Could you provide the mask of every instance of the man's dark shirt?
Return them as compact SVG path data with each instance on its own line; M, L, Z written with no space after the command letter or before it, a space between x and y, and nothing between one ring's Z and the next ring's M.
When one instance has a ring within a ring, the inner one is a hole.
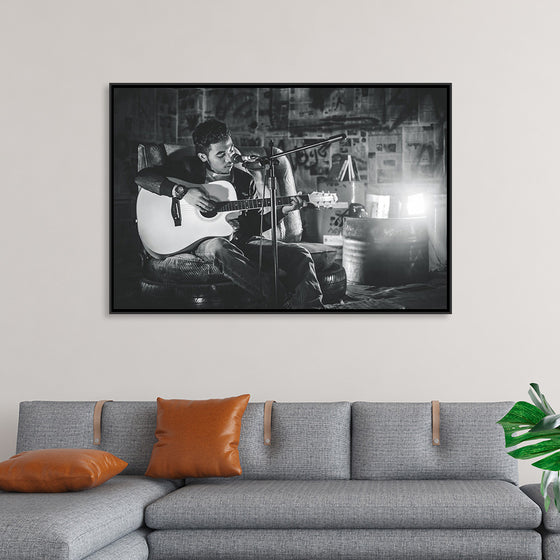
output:
M142 169L135 178L137 185L159 195L171 197L175 183L167 177L175 178L199 185L209 182L206 175L207 167L198 157L189 156L183 158L169 161L163 166L158 166ZM233 184L238 200L257 198L257 193L253 177L248 173L233 166L229 181ZM239 219L240 228L237 234L238 241L247 241L250 237L261 235L261 216L259 211L248 211L242 213ZM263 218L263 232L271 228L270 214L266 213ZM280 210L278 216L278 222L284 217Z

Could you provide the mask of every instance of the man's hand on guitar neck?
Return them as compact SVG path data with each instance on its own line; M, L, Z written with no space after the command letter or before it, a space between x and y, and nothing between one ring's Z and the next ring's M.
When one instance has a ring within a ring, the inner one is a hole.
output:
M210 211L214 210L215 206L215 202L211 199L207 190L202 186L189 188L183 198L187 203L198 208L203 211Z
M289 213L300 209L303 205L303 201L301 197L300 196L293 196L290 200L291 204L282 206L282 211L283 215L287 215ZM303 193L299 192L298 195L302 194Z

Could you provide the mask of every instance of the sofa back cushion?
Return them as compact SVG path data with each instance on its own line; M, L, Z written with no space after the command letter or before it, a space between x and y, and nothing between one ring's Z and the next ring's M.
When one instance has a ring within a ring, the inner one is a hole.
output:
M351 403L275 403L272 414L272 446L264 446L263 438L264 404L250 402L242 419L239 453L244 479L348 479L350 475L350 427ZM20 403L17 445L17 453L34 449L79 447L100 449L111 453L129 464L122 474L144 474L150 460L153 445L156 441L155 433L157 414L156 402L106 402L103 408L101 428L101 446L93 446L93 413L95 402L28 401Z
M511 408L513 403L502 402L490 403L440 403L440 446L432 445L432 416L430 403L375 403L357 402L352 404L352 478L377 480L392 479L497 479L518 483L518 469L516 461L505 452L503 429L495 423Z
M347 401L336 403L274 403L272 410L271 435L271 446L263 445L264 404L260 403L249 403L243 419L239 449L241 465L243 470L242 478L248 479L297 480L350 479L350 433L351 405Z
M144 474L149 462L153 445L156 441L155 434L157 414L156 402L107 402L103 405L101 428L101 445L97 446L93 445L93 421L94 401L67 402L57 401L29 401L20 403L17 445L17 453L34 449L74 447L95 448L107 451L127 462L128 466L122 473L133 475Z

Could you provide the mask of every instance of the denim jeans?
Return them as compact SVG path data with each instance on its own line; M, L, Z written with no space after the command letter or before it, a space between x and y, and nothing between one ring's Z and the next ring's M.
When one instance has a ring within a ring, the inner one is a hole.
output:
M323 309L321 289L317 278L313 260L308 250L298 244L278 242L278 267L284 272L278 284L278 305L274 306L273 277L271 271L273 267L271 241L260 237L253 237L246 242L235 244L223 238L214 238L202 241L192 253L214 263L222 272L227 277L258 300L260 304L266 307L301 309ZM262 254L262 269L259 274L259 254Z

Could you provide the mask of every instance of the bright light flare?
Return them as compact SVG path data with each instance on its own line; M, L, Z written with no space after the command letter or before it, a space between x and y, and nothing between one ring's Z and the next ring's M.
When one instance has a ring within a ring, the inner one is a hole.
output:
M426 207L424 195L422 192L417 194L411 195L408 196L407 205L407 212L409 216L425 216L426 212Z

